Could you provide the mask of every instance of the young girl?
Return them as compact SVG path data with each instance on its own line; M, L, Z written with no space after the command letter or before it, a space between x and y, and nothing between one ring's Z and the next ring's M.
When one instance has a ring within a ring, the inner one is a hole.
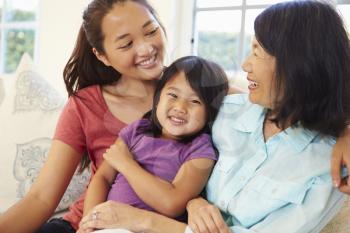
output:
M118 141L103 155L105 160L95 174L88 189L84 207L84 215L88 212L97 204L103 202L107 199L129 204L139 208L155 211L167 216L181 218L184 213L187 202L200 194L206 183L214 163L217 158L209 136L212 124L217 114L222 100L228 89L228 82L224 71L216 64L195 56L189 56L178 59L170 67L166 68L162 77L157 86L154 97L153 110L142 119L129 125L120 132Z

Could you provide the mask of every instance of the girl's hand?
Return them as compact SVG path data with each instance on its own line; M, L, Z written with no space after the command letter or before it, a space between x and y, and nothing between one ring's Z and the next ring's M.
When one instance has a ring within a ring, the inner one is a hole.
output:
M119 172L122 173L123 168L128 164L135 162L133 158L133 156L130 152L127 146L122 139L118 139L109 149L108 148L104 154L103 153L103 158L115 169Z
M99 229L116 229L121 228L129 230L133 232L142 232L143 222L146 218L143 215L143 210L138 209L129 205L113 201L108 201L94 207L88 214L84 216L79 225L79 229L82 233L89 232Z
M348 175L349 175L350 167L350 128L347 128L345 134L344 132L343 136L339 137L336 144L334 145L332 155L331 167L331 171L333 182L335 187L338 187L341 192L345 193L350 195L350 181L349 176L347 176L342 178L341 175L341 170L344 165L347 169Z
M223 233L227 233L231 232L224 220L219 210L216 206L212 205L202 198L197 198L188 202L187 206L188 216L188 224L192 231L196 233Z

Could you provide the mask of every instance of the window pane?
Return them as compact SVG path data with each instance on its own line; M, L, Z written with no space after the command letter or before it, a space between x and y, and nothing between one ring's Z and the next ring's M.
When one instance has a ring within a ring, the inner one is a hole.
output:
M242 5L242 0L197 0L197 7L222 7L233 6L237 6Z
M8 22L31 21L35 21L35 15L38 4L38 0L6 0L6 13L5 11L6 17L6 21Z
M255 18L265 9L254 9L252 10L247 10L246 14L245 25L245 32L243 48L243 59L248 56L251 50L251 40L255 33L254 32L254 24Z
M5 73L9 73L15 71L16 68L18 64L23 53L26 52L30 54L33 58L34 48L34 38L35 32L34 30L14 29L7 29L9 30L5 30L5 56L4 69Z
M288 1L286 0L247 0L247 5L268 5L277 3L282 2Z
M338 9L340 13L341 14L347 28L348 34L350 37L350 5L338 5Z
M3 2L4 1L0 0L0 25L2 22L2 18L3 6Z
M238 57L239 36L241 20L241 11L235 10L237 11L220 11L198 12L196 21L197 47L197 53L198 55L211 60L220 64L225 70L229 71L236 70L239 64Z

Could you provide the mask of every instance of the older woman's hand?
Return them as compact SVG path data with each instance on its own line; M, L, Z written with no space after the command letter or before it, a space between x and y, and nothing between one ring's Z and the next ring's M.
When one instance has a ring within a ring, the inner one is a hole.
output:
M104 229L123 228L135 232L140 232L143 225L142 210L136 208L125 204L113 201L108 201L94 207L81 221L78 229L82 232L91 232L97 229Z
M344 136L339 137L336 144L334 145L332 155L331 170L334 186L338 187L341 192L345 193L350 195L350 181L349 176L341 178L341 170L343 166L346 166L349 175L350 167L350 128L348 128L343 135Z
M216 206L212 205L202 198L197 198L192 200L187 204L188 218L188 224L192 231L196 233L227 233L231 232L224 220L219 210Z

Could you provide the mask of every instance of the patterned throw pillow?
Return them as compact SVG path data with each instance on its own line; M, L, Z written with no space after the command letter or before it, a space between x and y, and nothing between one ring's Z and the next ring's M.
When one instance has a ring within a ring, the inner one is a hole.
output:
M15 74L3 79L3 86L6 91L6 95L1 103L0 112L0 135L1 133L0 148L1 153L0 160L0 213L4 211L25 195L36 178L47 156L51 143L51 139L54 133L57 120L64 104L65 100L57 90L38 74L29 55L24 54ZM83 174L74 176L69 186L56 211L67 209L70 204L79 197L85 188L90 176L89 171L85 171Z

